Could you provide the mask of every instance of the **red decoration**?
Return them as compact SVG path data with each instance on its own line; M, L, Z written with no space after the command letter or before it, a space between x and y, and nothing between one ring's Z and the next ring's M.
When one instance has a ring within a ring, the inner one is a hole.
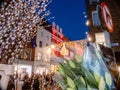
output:
M56 34L56 29L54 28L52 28L52 34L56 35L54 34Z
M59 57L63 57L59 51L55 51L55 55Z
M63 34L60 34L60 38L63 39Z

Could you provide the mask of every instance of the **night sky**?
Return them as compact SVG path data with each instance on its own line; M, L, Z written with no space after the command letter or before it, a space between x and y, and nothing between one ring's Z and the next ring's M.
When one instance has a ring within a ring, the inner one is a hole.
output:
M63 29L63 34L69 38L69 39L73 40L77 40L84 39L85 37L85 32L88 31L88 27L85 24L85 23L87 20L87 18L85 18L86 7L85 6L85 0L74 0L76 1L70 0L53 0L51 4L48 6L50 7L48 7L51 12L51 16L50 14L51 17L56 17L50 21L51 23L51 21L56 23L60 27Z

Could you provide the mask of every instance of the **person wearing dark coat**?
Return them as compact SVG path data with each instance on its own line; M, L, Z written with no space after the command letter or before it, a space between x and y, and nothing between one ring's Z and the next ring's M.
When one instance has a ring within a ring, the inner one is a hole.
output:
M39 90L40 84L39 79L39 75L34 75L33 84L32 86L33 90Z
M14 80L10 78L10 79L8 83L7 90L15 90L15 87Z
M31 86L30 81L26 80L28 81L24 81L22 88L22 90L31 90Z
M33 90L39 90L39 80L38 79L34 79L33 86Z
M24 82L22 88L22 90L31 90L31 85L28 74L27 73L24 77Z

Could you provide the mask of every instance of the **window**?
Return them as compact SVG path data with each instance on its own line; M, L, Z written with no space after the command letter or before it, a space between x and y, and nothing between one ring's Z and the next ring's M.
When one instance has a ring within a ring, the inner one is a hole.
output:
M89 0L90 5L91 5L95 4L99 2L99 0Z
M39 42L39 47L42 47L42 41Z
M49 36L47 36L47 40L49 40Z
M107 46L106 45L104 33L97 33L95 34L96 42L97 43Z
M48 62L49 57L46 53L44 60L46 62Z
M100 19L98 15L98 12L96 11L92 11L92 18L93 26L96 27L101 25Z
M38 60L41 60L42 59L42 55L39 51L38 56Z
M45 45L48 46L48 44Z

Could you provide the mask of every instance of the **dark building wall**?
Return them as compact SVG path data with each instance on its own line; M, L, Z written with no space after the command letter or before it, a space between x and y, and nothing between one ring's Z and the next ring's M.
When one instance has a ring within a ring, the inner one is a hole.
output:
M91 0L86 0L86 4L87 8L86 6L88 18L89 22L90 20L89 30L91 35L93 39L94 42L95 40L95 33L104 31L102 26L94 27L93 28L93 24L91 12L96 10L96 6L99 5L101 5L101 2L104 2L102 1L106 2L107 5L109 9L112 16L113 21L114 29L113 33L110 33L110 37L111 43L119 43L119 45L117 46L112 46L112 47L115 53L116 52L120 52L120 10L119 12L120 8L120 0L99 0L99 3L95 4L95 3L91 5L90 5L89 1ZM117 58L117 60L120 60L120 58ZM103 20L102 23L104 23Z
M86 7L88 19L89 21L89 26L88 24L89 28L90 36L91 36L94 43L95 39L95 33L100 32L102 32L103 31L101 27L98 26L96 27L93 26L92 15L92 11L95 11L96 10L96 6L101 4L99 3L101 2L95 3L94 2L91 6L89 0L86 0L86 6L88 7Z
M117 46L115 47L116 46L112 47L115 51L116 52L120 52L120 10L119 12L120 8L120 1L118 0L108 0L109 7L113 18L114 30L114 32L110 34L111 43L119 43L119 46Z

